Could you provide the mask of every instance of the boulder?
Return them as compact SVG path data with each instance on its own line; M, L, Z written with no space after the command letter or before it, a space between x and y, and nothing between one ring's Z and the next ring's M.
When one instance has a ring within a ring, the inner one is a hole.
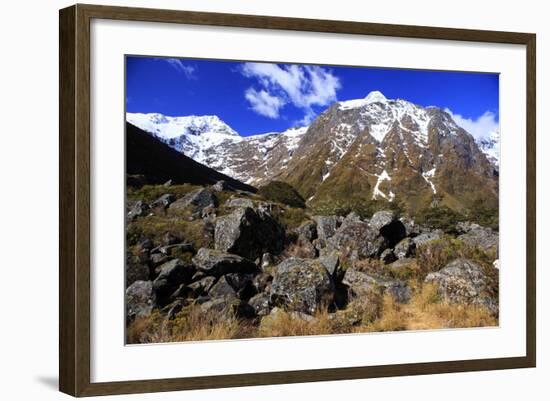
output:
M402 217L398 219L403 225L405 229L405 236L408 237L412 237L416 236L420 234L420 227L410 218L406 217Z
M379 236L377 232L366 222L357 221L344 224L338 229L336 233L327 243L327 249L338 251L346 255L351 255L355 253L357 257L362 258L378 256L382 251L388 247L388 241L383 237Z
M177 299L162 309L161 312L162 313L166 315L166 319L171 320L173 320L177 315L186 305L187 307L187 303L185 300L181 299Z
M273 281L273 277L270 273L266 272L263 272L253 277L252 283L254 287L258 293L264 292L268 292L270 290L272 281Z
M256 273L258 269L255 263L240 256L217 250L205 248L201 248L192 260L195 266L206 275L210 276L219 277L226 274L235 273L245 274L250 273Z
M395 213L391 211L378 211L371 217L369 225L376 231L380 231L382 227L387 226L395 220Z
M127 321L131 321L138 317L145 317L151 314L155 301L155 297L153 291L153 286L151 281L136 281L127 288L125 293L126 299L126 313Z
M348 269L345 273L342 283L348 287L349 295L349 299L353 299L359 297L367 297L367 298L379 295L381 293L388 293L393 297L396 302L405 303L410 301L411 291L407 284L398 280L393 280L382 278L377 276L352 269Z
M238 208L230 214L217 219L214 232L215 248L218 250L229 252L245 257L251 260L261 257L263 253L268 252L277 254L283 249L285 237L285 233L283 228L279 224L268 212L258 209L258 212L250 208Z
M212 187L213 190L217 192L219 192L231 189L227 182L223 180L219 180L221 181L217 181Z
M401 259L406 258L414 254L414 253L416 246L415 242L410 238L407 237L402 240L396 245L395 246L393 252L396 257L396 258Z
M431 283L437 286L437 291L442 300L456 304L470 304L484 306L494 315L498 315L498 271L491 272L472 261L464 258L460 258L451 262L439 271L428 274L424 283Z
M307 221L299 226L299 227L295 229L295 231L299 238L307 239L310 243L311 242L317 238L317 227L315 222L313 221Z
M254 309L256 316L267 316L270 312L270 298L269 294L263 293L259 293L249 299L248 304Z
M226 319L239 318L253 318L255 315L255 311L249 304L236 298L226 297L224 298L215 298L200 304L201 311L204 313L217 315L222 318Z
M395 213L391 211L379 211L373 215L369 223L371 229L381 236L385 238L388 243L388 247L393 247L401 240L405 238L407 230L403 223L397 219Z
M414 243L416 248L425 244L432 241L438 240L442 238L444 234L442 230L437 229L437 230L430 231L426 231L413 238L412 240Z
M231 197L225 204L226 207L231 208L247 208L245 207L253 208L254 204L252 200L250 199L245 198Z
M335 278L337 277L338 269L340 262L340 256L338 252L334 251L326 252L319 256L319 261L327 270L332 277Z
M329 305L333 302L334 298L335 285L330 275L326 269L319 261L306 259L294 258L289 258L278 265L274 274L270 292L270 302L276 306L282 306L289 310L313 314L321 308Z
M148 204L145 202L140 200L135 203L127 214L128 220L132 221L140 217L146 216L149 212L150 208Z
M222 276L216 282L208 291L208 295L214 298L218 298L222 297L224 298L228 297L233 298L238 298L237 294L234 288L230 284L227 279L227 276Z
M150 257L150 262L149 262L152 269L152 270L156 270L156 268L169 261L170 259L167 255L160 253L152 253Z
M186 294L190 296L195 298L201 296L207 295L209 290L211 289L216 282L216 278L212 276L196 276L202 274L197 272L197 275L193 278L192 283L188 284L186 290Z
M464 234L470 231L475 230L481 228L481 226L475 223L469 222L470 221L466 221L464 222L460 222L456 224L456 232L460 234Z
M151 205L152 208L161 208L165 209L172 203L176 200L175 196L172 194L164 194L153 202Z
M153 254L160 253L166 255L172 255L175 253L182 253L189 252L194 253L195 251L194 247L192 243L184 242L186 243L178 243L170 245L165 245L154 248L151 252Z
M489 228L485 228L477 225L471 225L469 231L456 237L456 238L472 246L476 246L486 251L495 251L498 249L499 241L499 234ZM471 227L476 226L478 227Z
M159 274L153 282L153 290L155 293L157 304L163 306L167 304L171 296L174 292L181 284L185 284L190 282L195 272L194 266L185 263L178 259L174 259L162 265L158 268L160 272Z
M337 216L313 216L312 218L316 223L316 227L317 235L320 241L325 242L335 234L337 229L340 224Z
M218 204L217 199L213 193L207 189L203 188L199 188L190 192L183 197L177 200L170 204L169 209L172 210L181 210L185 209L189 207L195 213L200 213L204 208L209 207L217 207Z

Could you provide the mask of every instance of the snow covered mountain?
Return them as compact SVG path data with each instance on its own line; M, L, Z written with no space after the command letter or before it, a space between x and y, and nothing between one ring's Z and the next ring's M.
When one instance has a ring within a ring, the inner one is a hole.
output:
M126 118L129 123L149 133L170 146L199 162L246 183L258 183L269 178L280 169L284 169L293 152L302 136L306 131L308 127L301 127L291 128L283 132L274 132L245 137L241 136L228 125L216 116L194 116L172 117L156 113L127 113Z
M500 131L497 129L490 133L489 138L485 139L481 139L477 141L479 147L481 151L485 153L485 154L498 171L500 155Z
M286 169L273 177L290 183L312 204L348 202L355 197L359 201L380 201L397 202L410 209L424 208L435 203L458 209L469 207L479 200L489 207L496 205L498 198L498 174L488 157L482 152L471 135L457 125L449 114L436 107L422 107L401 99L387 99L382 93L375 91L364 98L334 103L314 121L302 138Z
M336 102L318 116L309 127L292 128L286 131L242 137L216 116L169 117L158 114L128 114L126 120L199 162L248 184L258 185L274 179L290 183L307 199L310 205L353 201L370 202L397 202L406 208L415 210L438 203L456 209L468 208L481 201L486 207L495 207L498 203L498 132L494 132L489 140L478 143L443 110L435 107L422 107L401 99L387 99L381 92L373 91L366 98Z

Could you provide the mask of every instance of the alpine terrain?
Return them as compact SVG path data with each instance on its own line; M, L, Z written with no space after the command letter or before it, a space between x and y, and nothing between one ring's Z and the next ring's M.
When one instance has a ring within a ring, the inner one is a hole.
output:
M444 206L459 212L480 204L489 209L496 208L498 203L498 132L492 132L490 139L476 143L474 137L457 125L449 114L436 107L424 108L401 99L387 99L381 92L373 91L366 98L336 102L322 113L307 127L296 127L280 133L271 133L242 137L216 116L169 117L158 114L127 113L127 121L195 160L231 177L256 186L275 180L289 183L304 197L311 206L382 203L391 202L413 213L433 205Z

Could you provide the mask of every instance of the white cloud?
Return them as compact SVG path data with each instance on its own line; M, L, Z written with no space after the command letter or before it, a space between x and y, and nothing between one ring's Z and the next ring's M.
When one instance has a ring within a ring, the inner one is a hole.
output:
M284 100L276 96L271 95L267 91L263 90L258 91L253 88L248 88L245 93L245 97L248 101L255 112L261 115L274 119L279 117L279 109L285 104Z
M243 75L250 78L255 78L261 88L260 92L253 88L248 88L244 95L250 101L253 109L257 111L249 98L250 93L264 93L263 97L277 98L281 102L277 109L277 117L279 108L289 103L304 111L303 123L309 124L315 116L312 106L326 106L336 100L336 92L341 86L339 79L328 70L319 66L281 65L266 63L243 63L241 71Z
M164 60L168 63L178 71L186 76L187 79L196 79L196 68L193 66L184 64L181 60L172 58L168 58Z
M499 126L495 113L488 111L485 112L480 116L475 119L466 118L459 114L455 114L448 108L444 110L450 115L457 124L471 134L476 140L485 139L489 139L491 132L498 130Z

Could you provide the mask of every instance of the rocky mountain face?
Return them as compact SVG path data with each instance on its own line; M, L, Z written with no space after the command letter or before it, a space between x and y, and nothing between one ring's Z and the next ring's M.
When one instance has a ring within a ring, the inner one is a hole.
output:
M167 117L156 114L127 114L127 120L198 161L232 177L253 185L259 185L271 180L283 181L293 185L308 202L310 206L351 201L370 202L394 202L411 212L433 205L446 206L456 210L462 210L480 202L488 208L496 208L498 204L498 131L488 140L478 144L470 134L456 124L449 114L436 107L423 108L401 99L393 100L387 99L379 92L372 92L366 98L336 102L316 118L309 127L295 128L284 132L242 137L216 117Z

